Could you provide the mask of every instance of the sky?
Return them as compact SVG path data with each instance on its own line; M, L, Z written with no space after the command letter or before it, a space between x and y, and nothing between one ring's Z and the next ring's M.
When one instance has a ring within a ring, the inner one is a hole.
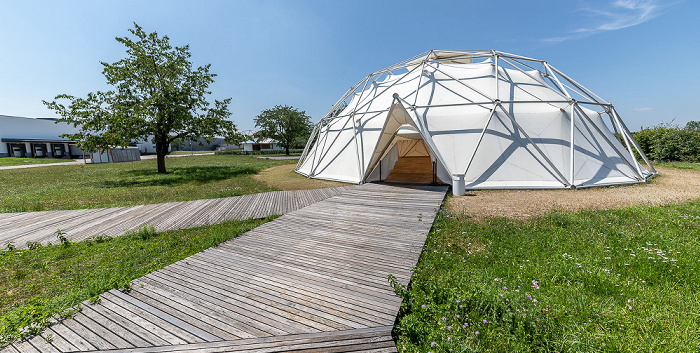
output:
M231 97L231 118L241 130L254 129L254 118L263 110L279 105L289 105L305 111L316 123L350 87L371 73L432 49L451 50L496 50L544 60L612 104L631 130L669 122L682 125L691 120L700 120L700 115L693 109L700 98L700 72L697 62L700 57L700 0L600 0L402 1L364 0L342 1L323 0L177 1L62 1L0 0L0 115L31 117L57 117L41 103L64 93L84 98L89 92L108 90L100 62L115 62L126 56L124 47L114 37L131 36L128 30L136 23L147 31L169 36L172 45L189 45L195 66L211 64L211 72L218 75L210 88L213 100Z

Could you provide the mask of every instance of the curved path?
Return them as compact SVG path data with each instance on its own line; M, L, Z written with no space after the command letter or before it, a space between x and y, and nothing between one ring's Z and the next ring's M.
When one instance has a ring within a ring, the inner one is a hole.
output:
M64 232L66 237L72 241L79 241L95 235L121 236L129 229L133 230L145 225L154 225L158 231L190 228L235 219L260 218L275 214L285 214L343 192L354 186L321 189L290 191L278 191L223 198L153 204L139 206L53 211L10 213L0 213L0 247L5 247L10 241L17 248L26 247L27 242L38 242L44 244L58 241L55 232L59 229Z
M83 309L73 318L54 324L41 335L0 349L0 353L37 352L219 352L397 352L390 333L401 302L386 279L392 273L402 284L407 284L447 188L443 186L394 186L386 184L366 184L349 188L342 193L285 215L231 240L184 259L132 282L133 290L127 293L115 290L102 294L100 304L83 303Z

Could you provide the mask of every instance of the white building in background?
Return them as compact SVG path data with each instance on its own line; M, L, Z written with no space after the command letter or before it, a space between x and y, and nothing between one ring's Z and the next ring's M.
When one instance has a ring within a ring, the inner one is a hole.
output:
M56 123L57 119L51 118L28 118L0 115L0 157L7 157L60 158L83 157L83 152L75 146L74 142L59 136L63 134L75 133L80 130L66 123Z
M75 142L59 136L66 134L78 133L80 129L64 122L57 123L57 118L30 118L0 115L0 157L56 158L83 158L85 153L76 146ZM133 145L143 154L155 153L155 145L150 141L141 141Z
M261 138L257 136L258 130L250 130L242 132L251 139L245 141L241 144L240 149L249 152L258 151L263 152L267 152L284 150L284 147L277 141L272 139L266 138Z

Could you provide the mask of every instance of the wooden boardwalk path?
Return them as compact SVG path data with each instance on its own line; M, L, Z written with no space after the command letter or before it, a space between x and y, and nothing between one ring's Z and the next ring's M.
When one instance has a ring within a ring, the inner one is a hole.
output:
M390 333L401 302L388 283L387 276L392 274L407 285L447 187L413 186L394 186L386 184L366 184L350 188L341 194L289 213L231 240L182 260L132 282L133 290L127 293L113 290L102 295L100 304L83 303L83 309L75 317L53 325L40 336L4 347L0 353L101 351L118 352L374 352L397 352Z
M80 241L95 235L122 236L128 229L135 230L146 224L154 226L159 231L190 228L235 219L260 218L275 214L284 214L341 193L354 186L321 189L290 191L278 191L223 198L153 204L138 206L72 210L11 213L0 213L0 247L4 247L9 241L19 248L24 248L29 241L42 243L57 242L56 231L60 228L70 241Z

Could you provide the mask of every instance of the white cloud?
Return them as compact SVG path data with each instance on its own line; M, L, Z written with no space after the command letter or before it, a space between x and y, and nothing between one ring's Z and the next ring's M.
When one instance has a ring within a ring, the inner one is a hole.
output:
M640 112L646 111L650 111L654 109L650 107L638 107L640 108L636 108L633 110Z
M570 40L585 38L599 33L617 30L635 26L648 21L656 17L660 14L662 6L657 4L657 0L616 0L612 2L608 1L604 4L591 4L587 2L587 7L581 8L580 11L587 13L591 18L589 26L579 28L572 31L565 35L557 37L545 38L544 42L555 44Z

